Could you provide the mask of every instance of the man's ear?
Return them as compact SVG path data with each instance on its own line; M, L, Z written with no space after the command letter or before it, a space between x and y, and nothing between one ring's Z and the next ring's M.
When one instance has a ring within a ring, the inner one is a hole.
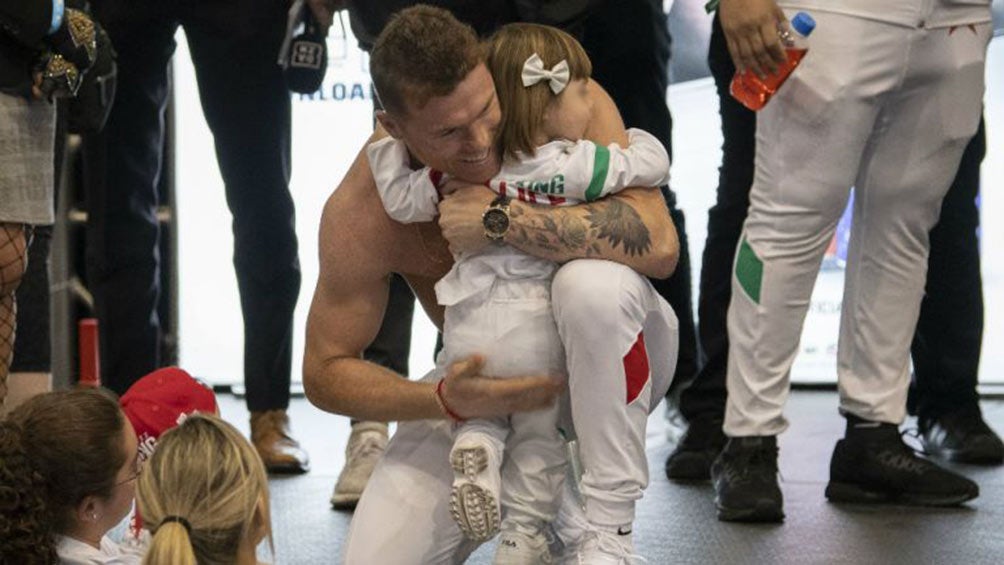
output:
M378 110L376 113L376 118L379 123L387 133L396 139L401 139L403 135L401 124L398 120L383 110Z

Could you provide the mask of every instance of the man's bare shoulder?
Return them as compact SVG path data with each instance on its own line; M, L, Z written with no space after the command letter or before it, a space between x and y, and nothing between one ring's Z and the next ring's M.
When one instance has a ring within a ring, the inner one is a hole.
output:
M361 152L345 177L326 203L321 223L319 247L322 257L342 263L344 267L359 269L377 276L383 276L391 272L437 277L445 274L451 259L435 223L403 224L395 221L388 216L377 191L364 152Z

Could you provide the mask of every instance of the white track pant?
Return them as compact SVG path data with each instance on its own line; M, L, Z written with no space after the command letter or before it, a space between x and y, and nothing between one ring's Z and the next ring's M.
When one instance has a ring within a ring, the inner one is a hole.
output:
M555 323L550 299L551 281L549 278L508 280L496 278L492 288L446 308L444 328L444 348L438 363L445 366L476 353L484 354L486 361L483 374L501 378L531 375L565 376L565 354ZM566 469L565 443L558 430L558 405L548 409L513 414L506 418L470 420L454 428L455 443L468 434L484 434L498 447L504 446L500 499L504 517L532 530L552 521L557 513L557 500Z
M727 384L729 393L724 428L728 436L776 435L788 426L782 412L789 391L789 377L810 296L822 258L854 185L854 214L845 281L837 368L841 410L871 420L899 423L904 419L909 365L909 351L925 283L929 247L928 233L938 219L941 201L956 172L965 145L976 130L981 111L986 47L991 33L990 24L936 29L910 28L820 11L806 58L758 116L755 177L750 208L736 258L728 320L730 344Z
M644 443L647 417L668 389L676 363L678 323L671 309L656 293L646 279L625 266L606 261L582 260L569 263L558 270L551 287L555 320L566 350L572 413L584 470L582 489L589 519L598 524L613 525L633 522L634 506L648 482ZM446 422L419 421L401 423L366 488L354 515L346 545L346 564L418 565L463 562L476 545L465 540L449 515L449 494L453 475L447 458L452 444L450 427ZM437 379L441 374L434 370L426 379Z

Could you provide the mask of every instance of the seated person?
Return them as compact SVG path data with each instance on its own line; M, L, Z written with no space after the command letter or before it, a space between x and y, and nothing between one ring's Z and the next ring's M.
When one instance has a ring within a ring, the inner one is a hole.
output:
M248 441L231 425L213 415L195 414L163 435L153 456L146 462L137 487L137 506L152 534L150 546L143 563L150 565L173 564L222 563L241 565L257 565L256 547L267 536L271 547L271 534L267 477L263 463Z
M76 389L46 393L33 397L10 413L0 424L0 563L39 563L129 565L139 565L142 556L114 543L106 534L127 517L132 506L139 462L136 433L113 396L105 391L92 389Z

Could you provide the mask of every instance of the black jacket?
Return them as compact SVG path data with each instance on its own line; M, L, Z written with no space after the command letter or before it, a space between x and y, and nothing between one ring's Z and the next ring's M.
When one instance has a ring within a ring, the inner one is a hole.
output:
M11 92L22 92L31 85L31 69L42 47L42 40L48 33L51 23L53 6L51 0L4 0L0 5L0 91Z

